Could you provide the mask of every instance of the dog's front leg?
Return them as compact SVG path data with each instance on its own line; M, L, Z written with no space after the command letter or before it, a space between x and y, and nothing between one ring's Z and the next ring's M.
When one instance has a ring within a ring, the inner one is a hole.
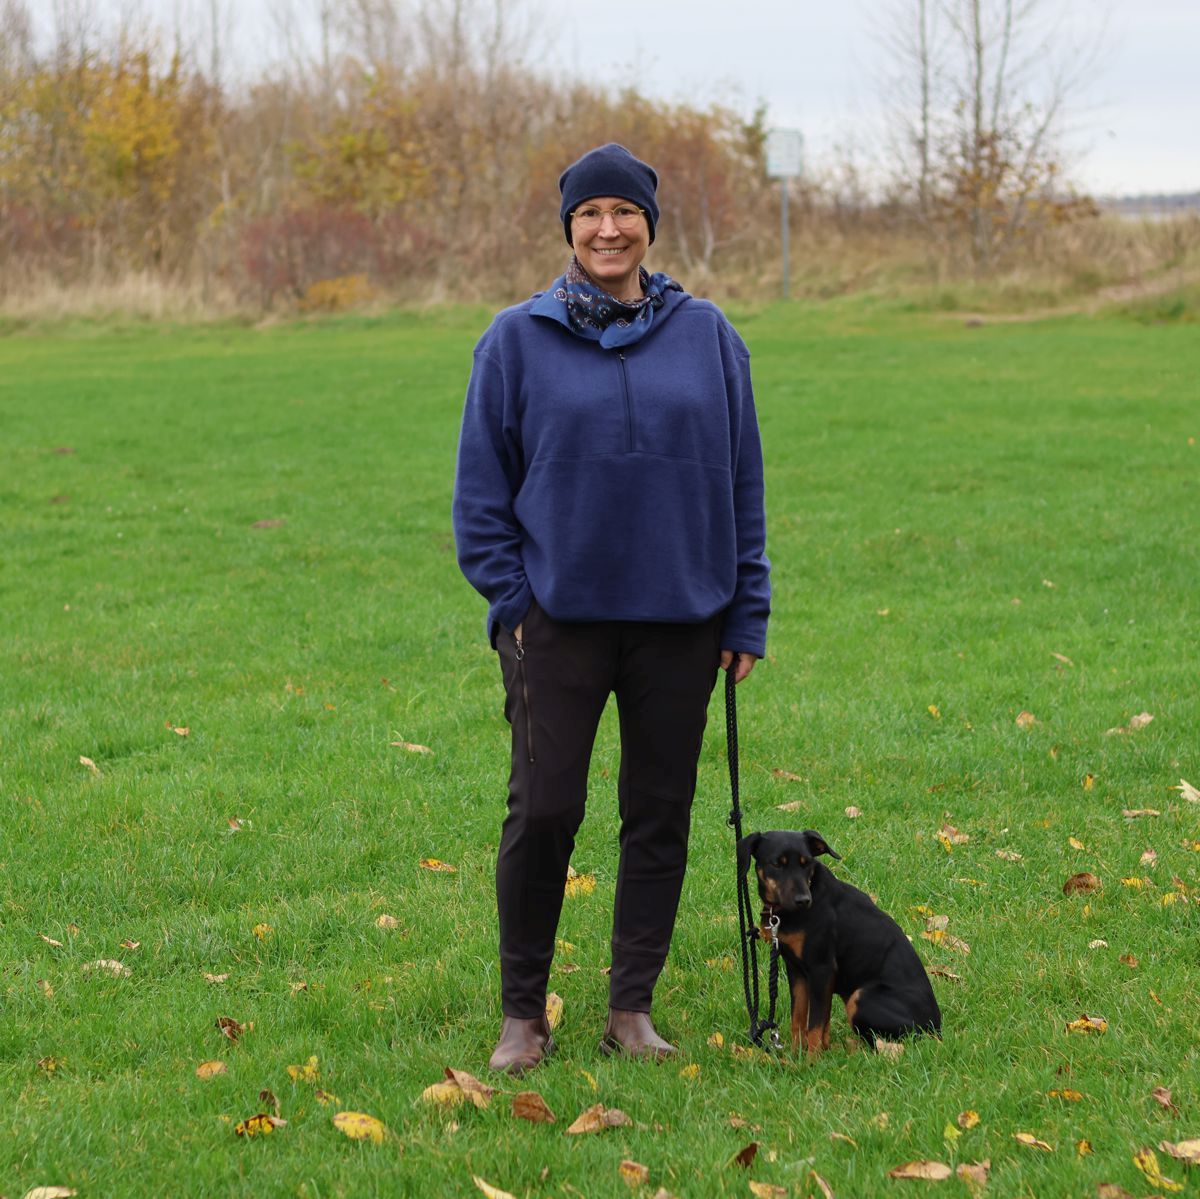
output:
M802 1032L808 1025L810 1003L808 985L805 975L801 970L789 968L788 973L791 996L791 1039L793 1052L798 1050Z
M829 967L809 971L807 982L807 1019L805 1023L804 1041L806 1052L811 1056L829 1048L831 1012L834 977L834 970ZM794 1027L793 1044L797 1040Z

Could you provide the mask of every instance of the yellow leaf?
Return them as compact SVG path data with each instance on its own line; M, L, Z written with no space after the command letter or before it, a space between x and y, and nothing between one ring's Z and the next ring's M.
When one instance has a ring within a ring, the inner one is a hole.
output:
M398 928L402 925L399 919L391 915L385 913L376 918L375 925L383 930L390 930Z
M477 1175L472 1175L473 1181L477 1187L486 1197L486 1199L514 1199L513 1195L494 1186L493 1186Z
M235 1125L235 1135L248 1137L269 1135L277 1128L286 1125L287 1121L267 1113L259 1113Z
M724 971L728 971L732 970L734 965L732 957L727 955L722 957L706 959L705 962L706 966Z
M324 1106L338 1104L340 1101L337 1096L331 1093L319 1089L314 1091L314 1096L320 1104Z
M227 1066L223 1061L215 1060L209 1060L201 1063L195 1070L196 1076L202 1079L209 1079L219 1075L227 1073Z
M1086 1139L1081 1139L1076 1144L1076 1150L1077 1156L1081 1157L1091 1155L1095 1152L1090 1141Z
M1129 877L1121 879L1122 885L1129 888L1138 890L1145 889L1147 885L1147 879L1140 877Z
M1108 1023L1106 1019L1084 1015L1078 1019L1067 1024L1065 1029L1069 1032L1092 1033L1105 1033L1108 1029Z
M54 947L64 947L63 943L44 934L40 933L37 935L46 943Z
M483 1109L488 1107L496 1089L481 1082L472 1075L464 1071L446 1067L444 1071L446 1078L450 1080L460 1088L477 1108Z
M906 1179L940 1181L951 1177L953 1172L949 1166L943 1163L934 1161L913 1161L896 1167L888 1172L888 1177L898 1179Z
M1164 1176L1160 1171L1156 1154L1149 1148L1142 1148L1133 1157L1133 1163L1143 1174L1150 1185L1174 1192L1184 1190L1183 1184Z
M948 1122L944 1125L943 1134L943 1139L952 1143L961 1137L962 1133L954 1124Z
M1075 837L1073 836L1068 838L1068 843L1070 847L1076 850L1082 851L1086 850L1084 844Z
M849 819L856 819L862 814L858 807L852 805L846 807L844 810L844 815Z
M595 891L596 883L595 876L590 874L578 874L569 867L568 874L563 893L568 897L578 897L588 895Z
M258 923L252 930L255 937L262 941L267 939L273 934L273 930L272 926L266 923Z
M1037 719L1032 713L1027 710L1023 710L1017 715L1015 723L1019 729L1027 730L1033 727L1038 723Z
M957 1122L960 1127L964 1129L971 1129L977 1127L980 1123L980 1117L977 1111L971 1109L967 1109L959 1114L957 1118Z
M567 1134L575 1135L599 1132L610 1128L630 1125L632 1122L626 1114L618 1109L607 1109L601 1104L597 1103L584 1111L566 1130Z
M385 1126L377 1119L364 1113L351 1111L344 1111L336 1114L332 1119L333 1126L351 1139L362 1139L369 1140L376 1144L382 1144L387 1134Z
M1024 1132L1018 1132L1013 1134L1013 1138L1019 1143L1028 1147L1035 1148L1048 1152L1053 1151L1051 1146L1030 1133Z
M699 1076L701 1072L701 1066L697 1063L691 1063L680 1070L680 1076L689 1080L693 1080Z
M287 1073L292 1080L308 1083L315 1083L319 1080L318 1057L314 1055L309 1057L304 1066L292 1065L287 1066Z
M206 972L202 972L202 977L207 981L211 983L218 984L227 981L230 976L229 973L217 974L213 974Z
M970 838L969 834L964 833L949 823L943 825L939 831L939 835L945 837L952 844L957 845L969 843Z
M554 992L547 993L545 1009L548 1024L551 1030L557 1029L563 1013L563 998Z
M597 1092L599 1088L595 1077L585 1070L578 1071L588 1084L590 1088L593 1092Z
M931 717L936 720L941 718L940 710L936 704L931 704L926 708Z
M619 1163L618 1171L621 1178L630 1188L636 1188L648 1184L649 1180L649 1168L643 1164L627 1159Z
M788 1199L789 1191L783 1186L752 1180L748 1180L748 1186L752 1194L762 1199Z
M556 1118L540 1094L532 1091L525 1091L513 1095L511 1103L511 1112L514 1118L523 1119L532 1123L551 1123L556 1122Z
M932 931L925 931L920 934L922 938L950 949L966 954L970 954L970 945L962 939L939 929Z
M456 1083L449 1081L442 1081L426 1087L421 1094L421 1100L432 1105L450 1107L460 1105L466 1097L463 1091Z
M718 1031L713 1033L707 1040L707 1044L712 1048L720 1049L724 1047L725 1041L722 1033Z
M853 1148L857 1149L858 1145L856 1141L848 1135L835 1131L830 1133L830 1140L837 1142L842 1142L848 1144Z
M454 866L435 858L420 859L419 866L424 869L435 872L445 872L452 873L457 872L457 868Z
M1165 1140L1160 1142L1158 1148L1177 1160L1183 1161L1188 1164L1200 1166L1200 1139L1189 1139L1174 1143Z
M1083 780L1083 789L1089 791L1094 789L1095 777L1093 773L1086 773ZM1082 848L1081 846L1077 846L1078 848Z
M1056 1089L1048 1092L1049 1098L1057 1098L1069 1102L1080 1102L1083 1098L1083 1094L1079 1091L1068 1089Z
M21 1199L69 1199L77 1194L77 1190L61 1186L40 1186L27 1191Z

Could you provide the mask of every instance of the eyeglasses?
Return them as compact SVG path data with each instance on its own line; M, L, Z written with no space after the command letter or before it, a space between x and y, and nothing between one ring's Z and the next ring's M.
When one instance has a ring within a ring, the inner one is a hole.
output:
M569 214L575 221L577 228L585 232L596 230L601 226L606 215L611 216L616 227L620 230L627 232L637 229L640 218L644 215L644 209L631 205L620 205L607 211L594 206L585 206L574 210Z

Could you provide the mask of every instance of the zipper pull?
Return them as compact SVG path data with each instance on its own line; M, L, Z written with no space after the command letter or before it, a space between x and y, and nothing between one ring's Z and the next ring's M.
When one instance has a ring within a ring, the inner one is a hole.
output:
M516 647L516 661L522 661L525 656L525 652L523 640L514 636L514 640Z

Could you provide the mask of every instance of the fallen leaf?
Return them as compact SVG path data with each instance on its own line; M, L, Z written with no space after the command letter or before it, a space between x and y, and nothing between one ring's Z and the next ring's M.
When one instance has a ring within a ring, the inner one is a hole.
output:
M1103 1182L1097 1184L1097 1195L1098 1199L1134 1199L1134 1196L1123 1188L1115 1184Z
M1171 1111L1175 1116L1179 1114L1178 1109L1173 1102L1171 1090L1165 1087L1157 1086L1152 1090L1151 1095L1152 1099L1165 1109Z
M1133 1157L1133 1163L1143 1174L1150 1185L1174 1192L1184 1190L1183 1183L1174 1180L1162 1175L1158 1163L1157 1156L1151 1148L1142 1148Z
M196 1068L195 1073L198 1078L206 1080L227 1073L227 1065L222 1061L216 1060L204 1061Z
M967 1109L959 1114L957 1118L957 1122L960 1127L964 1129L970 1129L979 1125L980 1119L978 1112L973 1109Z
M1022 860L1023 856L1018 852L1010 850L1003 850L999 849L995 851L996 856L1004 860L1013 862Z
M268 939L273 933L273 929L271 925L266 923L259 923L253 927L252 931L254 936L261 941Z
M314 1091L314 1096L321 1105L326 1106L332 1104L338 1104L340 1101L337 1096L331 1093L319 1089Z
M1064 883L1062 889L1065 895L1092 893L1102 888L1102 883L1098 876L1089 872L1082 872L1071 876Z
M69 1199L79 1193L74 1189L61 1186L40 1186L27 1191L21 1199Z
M266 1106L274 1109L276 1116L280 1115L281 1107L280 1102L273 1092L268 1089L262 1089L259 1094L259 1101Z
M65 944L44 934L40 933L37 935L46 943L52 946L62 948Z
M353 1111L344 1111L336 1114L332 1119L333 1126L351 1139L369 1140L376 1144L382 1144L388 1131L381 1121L367 1114Z
M243 1024L235 1019L221 1016L216 1019L216 1025L223 1035L235 1043L243 1033L250 1030L253 1026L252 1024Z
M749 1168L757 1155L759 1148L758 1142L752 1141L735 1154L727 1164L731 1166L735 1165L744 1168Z
M602 1104L598 1103L584 1110L566 1130L568 1134L575 1135L598 1132L611 1128L630 1125L632 1121L624 1112L617 1109L606 1109Z
M1140 859L1140 864L1146 865L1152 867L1157 864L1157 853L1152 849L1148 849L1141 854Z
M435 872L445 872L452 873L457 872L457 868L454 866L435 858L420 859L419 866L424 869Z
M1159 1143L1158 1148L1173 1158L1195 1166L1200 1166L1200 1139L1190 1139L1174 1143L1164 1140Z
M926 930L931 932L944 931L948 928L949 917L946 915L934 915L926 917Z
M548 1025L551 1030L556 1030L561 1020L564 1005L562 997L554 992L548 992L546 999L545 1009Z
M1077 1090L1065 1089L1056 1089L1048 1092L1049 1098L1055 1098L1070 1102L1080 1102L1083 1098L1083 1094Z
M477 1187L486 1197L486 1199L516 1199L512 1194L490 1184L480 1177L476 1175L472 1175L472 1180Z
M1037 719L1032 713L1027 710L1022 710L1017 716L1015 722L1018 728L1023 730L1027 730L1033 727L1038 723Z
M935 976L942 977L955 981L961 981L961 976L944 966L939 965L935 965L928 968L928 973Z
M286 519L278 518L265 518L252 523L251 527L257 529L267 529L281 527L287 524Z
M423 1102L437 1106L452 1107L460 1105L466 1098L465 1094L456 1083L449 1081L442 1081L427 1086L422 1092L420 1097Z
M1054 589L1056 585L1052 581L1048 579L1043 579L1042 582L1043 587L1050 589Z
M259 1113L238 1123L234 1130L236 1135L249 1137L270 1135L277 1128L287 1125L287 1121L268 1113Z
M990 1159L975 1163L961 1163L957 1166L956 1173L957 1177L972 1187L981 1188L987 1185L991 1164Z
M112 959L100 959L95 961L83 964L82 968L85 973L97 972L110 974L116 977L130 977L132 972L119 961Z
M951 1177L953 1172L949 1166L941 1162L924 1160L910 1162L893 1168L888 1173L889 1178L899 1179L941 1181Z
M125 939L120 943L120 947L129 951L137 951L140 947L140 942L129 939Z
M748 1180L748 1187L752 1194L762 1199L788 1199L790 1193L787 1188L779 1185L753 1180Z
M99 776L101 772L96 764L91 758L81 755L79 758L79 763L88 769L93 776Z
M940 708L935 704L931 704L926 708L931 717L936 720L941 718Z
M688 1080L693 1080L699 1076L701 1072L701 1066L697 1063L690 1063L682 1068L679 1072L680 1076Z
M596 887L596 880L594 874L578 874L572 868L568 867L568 876L564 888L564 896L573 898L592 894Z
M408 752L425 755L432 754L432 749L424 745L398 740L390 743L391 746L401 748Z
M1142 808L1140 809L1122 809L1122 815L1129 820L1146 817L1157 817L1161 815L1160 810L1149 808Z
M881 1132L889 1128L890 1116L888 1112L884 1111L878 1113L869 1120L870 1125Z
M1172 788L1179 791L1185 800L1192 803L1200 803L1200 791L1186 780L1181 778L1179 786Z
M1106 730L1106 735L1124 735L1143 728L1153 721L1154 717L1145 711L1130 718L1129 725L1111 728Z
M858 1148L858 1143L851 1137L846 1134L835 1131L830 1133L830 1138L832 1141L845 1143L856 1149Z
M1068 837L1068 843L1070 847L1076 850L1085 851L1085 847L1083 843L1073 836Z
M965 941L942 930L921 932L921 937L934 943L964 954L970 954L970 945Z
M52 986L46 979L38 979L35 984L42 990L44 997L48 999L53 997L54 993Z
M947 1122L944 1126L943 1131L943 1139L947 1141L951 1147L962 1135L961 1131L951 1123Z
M1142 890L1146 888L1148 884L1148 880L1142 877L1125 877L1120 880L1123 886L1131 889Z
M319 1080L318 1057L313 1055L308 1058L303 1066L297 1065L287 1065L287 1075L294 1081L314 1084Z
M954 826L947 823L939 829L939 835L945 837L951 844L956 845L965 844L969 842L970 838L969 834L963 833Z
M1108 1023L1105 1019L1084 1014L1078 1019L1067 1024L1066 1032L1093 1033L1105 1033L1108 1029Z
M793 812L798 811L805 806L804 801L796 800L775 806L776 810L787 812Z
M1073 667L1074 665L1073 661L1068 657L1057 652L1052 651L1052 655L1055 659L1064 664Z
M773 776L785 781L790 781L799 782L803 781L802 776L792 772L779 768L772 769Z
M215 974L206 972L202 972L202 977L207 981L214 984L219 984L227 981L230 976L229 973Z
M1076 1142L1076 1154L1080 1157L1091 1155L1095 1152L1090 1140L1082 1139Z
M532 1123L556 1123L556 1118L540 1094L533 1091L524 1091L513 1095L511 1102L511 1113L513 1117L525 1120Z
M467 1072L448 1067L444 1070L446 1078L458 1085L476 1107L482 1109L487 1108L496 1089L483 1083Z
M1083 789L1089 791L1094 789L1095 775L1091 773L1086 773L1083 779ZM1082 846L1077 847L1082 848Z
M844 810L844 815L849 819L856 819L862 814L858 807L852 805L846 807Z
M719 1049L724 1048L725 1040L722 1033L718 1031L709 1036L706 1043L711 1047Z
M649 1168L643 1164L627 1159L619 1162L618 1173L622 1180L631 1188L635 1188L649 1184Z
M389 914L383 913L375 921L376 926L387 931L401 927L399 919Z
M1047 1143L1042 1141L1032 1134L1027 1132L1018 1132L1013 1134L1013 1139L1024 1146L1037 1149L1048 1152L1053 1152L1052 1147Z
M1088 943L1088 948L1093 950L1108 947L1108 942L1102 939L1094 939Z

